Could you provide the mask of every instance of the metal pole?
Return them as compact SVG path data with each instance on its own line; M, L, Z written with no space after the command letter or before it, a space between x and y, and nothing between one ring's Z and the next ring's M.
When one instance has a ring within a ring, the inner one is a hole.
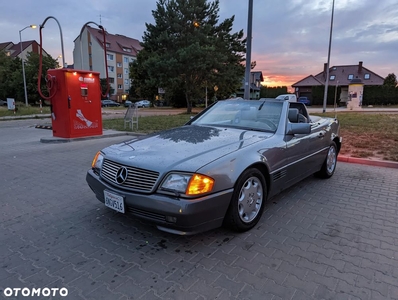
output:
M62 59L62 67L64 68L66 67L64 51L63 37L62 30L61 26L59 22L56 18L52 16L48 16L40 26L40 28L44 28L45 23L51 18L55 20L57 23L59 28L60 34L61 43Z
M324 95L323 104L323 113L325 113L326 112L327 96L329 80L329 72L330 56L331 50L332 32L333 26L334 10L334 6L335 0L333 0L332 7L331 23L330 30L329 46L328 51L328 56L327 67L326 78Z
M206 81L205 94L205 105L206 109L208 105L208 94L207 87L207 83Z
M252 35L252 29L253 7L253 0L249 0L248 17L247 37L246 44L247 44L246 51L246 63L245 76L244 95L244 99L250 99L250 84L251 62L251 57Z
M27 90L26 83L25 71L24 64L24 58L22 54L23 51L22 44L21 32L27 28L31 27L30 26L26 26L26 27L19 31L20 43L20 48L22 64L23 77L24 89L25 101L25 105L28 106Z

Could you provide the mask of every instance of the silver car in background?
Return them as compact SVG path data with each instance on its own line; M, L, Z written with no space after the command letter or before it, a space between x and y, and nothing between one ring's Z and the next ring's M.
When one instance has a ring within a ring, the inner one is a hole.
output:
M337 156L341 146L341 139L339 135L339 122L335 119L309 116L304 104L272 99L254 100L231 99L220 101L209 107L192 119L184 126L133 139L122 143L109 146L96 154L86 178L88 184L98 199L111 209L153 222L160 230L182 235L198 233L224 225L236 231L245 231L254 227L260 219L267 200L301 180L313 174L323 178L329 178L334 174L337 162Z

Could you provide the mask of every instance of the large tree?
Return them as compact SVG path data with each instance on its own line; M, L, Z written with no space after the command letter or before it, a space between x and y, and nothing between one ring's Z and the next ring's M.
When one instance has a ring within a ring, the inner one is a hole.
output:
M0 51L0 98L3 99L9 97L14 99L19 102L24 102L24 89L22 67L22 62L20 58L16 57L14 58L6 55L4 51ZM29 104L39 101L40 97L38 91L37 84L39 64L39 55L33 52L28 54L25 63L25 77ZM58 65L57 61L50 56L43 56L43 60L42 87L43 91L46 91L44 78L48 69L56 68Z
M147 24L142 43L143 49L139 52L136 62L132 64L131 73L136 89L140 89L142 93L151 92L158 87L163 87L170 96L173 92L183 89L187 105L187 112L191 112L192 101L198 98L204 98L205 88L213 89L216 85L217 95L228 95L234 93L241 84L244 76L244 65L245 41L242 30L235 33L231 33L234 20L234 16L219 23L219 1L195 0L158 0L156 9L153 13L155 24Z

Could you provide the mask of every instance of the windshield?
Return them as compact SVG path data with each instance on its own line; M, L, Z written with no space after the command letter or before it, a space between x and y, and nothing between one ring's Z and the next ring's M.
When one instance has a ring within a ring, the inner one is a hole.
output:
M240 128L245 129L275 132L278 126L283 104L280 102L274 102L251 100L226 100L218 102L206 112L191 123L197 125L206 125L230 127Z

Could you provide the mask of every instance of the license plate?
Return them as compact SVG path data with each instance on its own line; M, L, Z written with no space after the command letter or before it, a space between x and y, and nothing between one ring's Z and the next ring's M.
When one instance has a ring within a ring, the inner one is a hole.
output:
M122 213L125 213L124 203L124 199L122 196L118 195L115 194L108 191L104 191L105 205L110 208Z

